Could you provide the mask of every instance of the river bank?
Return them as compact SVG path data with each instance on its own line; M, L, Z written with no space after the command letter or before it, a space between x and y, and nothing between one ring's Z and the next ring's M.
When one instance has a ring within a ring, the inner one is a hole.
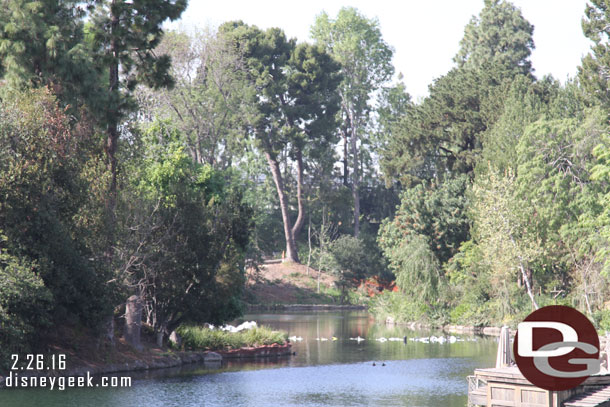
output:
M248 307L248 311L284 311L288 312L297 311L346 311L350 310L357 311L359 310L364 311L368 308L364 305L345 305L323 304L250 304Z
M243 407L276 405L314 407L322 405L373 405L378 406L465 407L467 400L465 379L475 368L492 366L494 362L497 344L491 337L460 341L449 344L394 341L378 341L380 337L426 336L427 332L413 332L404 327L389 328L372 320L369 314L362 311L299 312L264 312L247 314L238 321L257 321L273 330L284 331L295 338L290 349L297 354L289 357L267 357L243 359L228 359L221 364L211 365L196 363L177 368L151 370L117 376L131 376L133 384L129 389L76 389L72 391L50 391L42 389L13 389L0 392L0 406L12 407L42 405L52 407L129 407L139 405L150 407L205 405L209 407L237 406ZM350 340L359 336L367 339L363 341Z
M101 364L94 362L82 362L82 365L70 367L64 370L56 370L28 371L18 370L19 376L84 376L88 374L92 376L100 376L148 370L169 368L198 363L209 365L219 364L226 359L243 359L272 358L292 355L291 344L287 342L282 345L275 344L226 350L186 351L166 351L150 350L140 353L138 359L132 356L124 355L125 360L117 363ZM10 372L5 372L0 378L0 388L4 386L6 378Z
M417 322L396 322L390 317L388 317L385 322L386 325L391 325L403 326L413 330L428 330L439 329L447 333L456 334L480 335L500 337L501 327L495 327L489 326L485 327L477 326L453 325L439 325ZM515 336L516 330L510 329L511 336Z
M475 335L492 336L496 337L500 336L501 331L501 327L488 326L484 327L478 326L456 325L444 325L440 326L436 325L418 322L396 322L389 316L385 321L385 325L390 325L403 326L412 330L426 330L439 329L447 333L456 334L464 334ZM603 348L610 339L609 336L599 335L600 343L600 348ZM510 335L512 338L516 333L516 329L509 329Z

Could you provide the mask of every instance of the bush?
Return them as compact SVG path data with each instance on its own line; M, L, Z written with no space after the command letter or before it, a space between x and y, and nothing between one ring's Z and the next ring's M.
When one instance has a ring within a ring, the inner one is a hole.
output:
M36 263L8 254L2 247L2 243L5 238L0 233L0 345L0 368L8 366L10 354L27 353L30 349L37 329L48 326L49 320L48 310L50 306L52 298L51 294L45 286L40 276L33 272Z
M336 272L339 278L336 284L341 290L341 303L348 299L348 290L355 287L366 277L369 272L370 265L367 252L361 240L355 237L344 235L332 242L330 250L337 268Z

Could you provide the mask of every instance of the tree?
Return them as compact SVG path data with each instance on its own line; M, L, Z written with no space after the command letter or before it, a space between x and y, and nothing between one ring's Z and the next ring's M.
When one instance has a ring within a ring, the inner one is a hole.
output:
M156 91L143 87L138 88L138 99L144 111L139 114L146 120L159 119L168 119L176 125L185 138L185 143L194 161L201 164L207 163L218 169L230 168L234 160L242 159L244 148L247 144L242 135L245 126L253 112L252 96L255 90L246 80L247 71L241 49L237 49L220 34L206 30L191 35L184 32L167 32L155 53L170 55L172 62L170 72L176 83L172 90L160 89Z
M529 75L532 71L532 66L529 58L534 47L533 36L534 26L523 18L520 10L508 1L500 0L485 0L485 5L477 18L473 16L469 24L465 27L464 36L460 42L460 49L454 59L459 67L470 67L476 69L480 69L486 66L494 66L500 69L506 75L512 76L519 75Z
M0 75L5 79L9 89L22 90L29 88L49 87L65 106L70 106L73 114L85 104L91 109L98 107L94 105L100 94L99 77L96 72L91 53L86 43L83 20L86 15L85 5L82 1L70 0L66 1L46 0L41 1L11 0L3 3L0 13Z
M400 121L405 117L408 111L412 109L414 105L409 94L406 90L404 83L400 82L395 85L382 88L378 99L376 133L375 148L383 155L385 150L388 149L399 128Z
M503 176L491 168L486 176L473 185L474 202L472 208L475 217L474 228L474 237L481 249L483 258L498 281L510 281L515 272L520 273L531 301L533 308L538 309L533 287L534 281L531 266L542 253L542 249L540 240L531 224L536 218L533 214L533 209L517 198L514 173L509 169Z
M552 120L539 120L527 127L517 146L518 162L518 173L516 185L517 199L531 207L536 221L529 224L529 229L539 237L541 251L532 266L539 282L548 282L546 290L582 291L582 299L576 299L590 315L596 305L592 293L592 287L598 286L596 292L600 294L599 280L600 261L595 259L595 248L599 245L603 227L594 220L600 213L601 187L590 178L591 164L595 161L592 152L602 139L602 135L607 131L606 114L599 109L583 110L587 113L585 118L564 116L564 118Z
M430 96L423 103L407 110L406 115L394 126L393 137L383 151L382 166L387 184L395 179L407 186L426 180L435 180L439 182L452 174L468 174L472 172L482 147L480 136L487 128L488 123L484 114L484 74L470 69L453 69L430 86Z
M460 173L471 174L479 159L485 134L499 118L503 110L504 96L511 88L511 82L524 75L523 81L532 81L531 64L528 59L534 45L532 37L533 28L512 4L497 0L486 0L485 5L478 18L474 18L466 28L460 50L454 59L458 66L435 81L429 88L430 95L424 102L410 110L396 127L395 136L384 151L382 165L387 182L397 179L405 185L433 179L441 180L450 174Z
M421 185L405 190L401 195L401 200L395 216L384 221L380 231L379 238L380 246L387 252L391 247L400 245L402 240L410 240L413 235L423 236L440 264L447 262L457 251L461 244L469 238L470 221L467 217L468 200L465 194L470 182L464 175L440 184Z
M97 155L92 133L81 134L70 126L70 118L46 88L6 95L0 110L0 228L7 239L0 242L0 250L19 260L7 270L9 281L16 276L13 272L28 266L32 276L19 272L24 279L24 296L28 296L29 287L37 291L50 293L52 300L46 302L44 315L48 315L52 322L73 321L96 329L101 316L111 313L112 298L109 272L97 260L94 244L97 221L94 217L83 220L86 209L96 199L90 195L91 187L95 180L88 178L91 157ZM44 282L44 288L37 288L40 281ZM0 301L9 301L4 297Z
M362 241L360 239L347 235L343 235L331 243L330 251L332 255L337 268L338 279L337 284L341 289L341 301L343 302L347 298L348 289L358 286L361 281L369 275L371 266L371 260Z
M13 255L4 247L8 239L0 230L0 279L2 283L0 287L0 325L3 329L0 333L0 341L2 345L0 352L0 365L3 369L8 368L8 362L11 354L30 352L32 343L38 333L50 324L50 316L48 310L52 305L52 296L40 276L36 274L37 264L29 259Z
M350 152L352 160L352 171L351 184L354 209L353 212L354 236L358 237L360 226L360 197L359 188L361 179L359 143L364 139L364 132L369 120L369 114L371 107L369 103L372 95L384 83L390 79L394 72L391 62L393 50L382 38L379 23L376 19L367 19L354 8L349 7L340 9L336 19L332 20L325 12L318 16L311 30L312 37L340 62L343 79L339 88L341 99L341 108L340 112L341 132L344 143L344 184L347 185L348 169L347 139L350 138Z
M133 92L138 82L154 88L166 87L174 84L169 72L170 60L167 55L157 56L154 52L164 32L160 25L167 19L176 20L186 8L187 0L136 1L116 0L97 0L92 14L89 28L92 38L97 67L101 71L107 73L107 87L104 97L103 122L106 128L106 138L105 149L108 159L108 164L111 176L108 188L107 206L110 235L112 235L115 221L115 210L117 198L117 153L121 122L134 107Z
M321 151L329 148L335 123L334 115L338 109L338 102L335 90L339 84L338 66L321 47L304 44L296 45L295 40L288 40L282 31L274 28L264 31L240 22L229 22L221 26L219 30L237 49L242 49L249 75L248 80L256 89L256 116L248 126L248 130L255 138L258 146L265 156L276 187L282 215L286 245L285 261L298 262L296 239L305 220L305 212L303 192L304 154L315 156L315 150ZM285 186L285 180L280 167L280 159L283 152L296 163L297 197L297 217L293 224L290 218L289 204Z
M551 78L546 78L536 82L525 76L517 76L505 93L504 100L500 116L487 130L482 137L483 148L482 153L481 165L476 168L478 174L488 169L487 162L493 162L496 169L503 171L509 168L516 170L520 158L516 150L520 139L523 135L527 126L545 116L550 117L555 115L551 112L553 104L560 105L562 110L561 116L570 113L563 110L572 104L566 98L560 97L561 91L559 83Z
M580 81L593 100L597 101L606 107L610 104L610 89L609 85L610 75L610 46L607 41L610 37L610 5L607 0L593 0L588 2L585 11L585 17L582 21L582 26L585 36L593 42L592 52L583 58L581 67L579 67L579 77Z
M182 323L221 323L241 314L241 295L244 283L244 256L249 240L251 210L241 203L241 193L226 182L226 174L213 170L209 164L203 165L194 162L184 150L180 134L165 124L156 122L145 132L142 156L130 163L130 185L122 204L128 231L121 239L120 259L123 265L120 278L128 281L143 303L146 319L157 335L158 344Z

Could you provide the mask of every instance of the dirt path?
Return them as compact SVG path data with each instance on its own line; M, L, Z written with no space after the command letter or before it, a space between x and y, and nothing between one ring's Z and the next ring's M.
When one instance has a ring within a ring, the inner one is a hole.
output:
M248 303L269 305L276 304L333 304L339 302L339 292L335 285L336 278L328 273L320 273L320 290L318 294L318 271L312 268L307 269L305 265L290 263L273 263L261 265L259 273L249 269L246 287L246 299Z

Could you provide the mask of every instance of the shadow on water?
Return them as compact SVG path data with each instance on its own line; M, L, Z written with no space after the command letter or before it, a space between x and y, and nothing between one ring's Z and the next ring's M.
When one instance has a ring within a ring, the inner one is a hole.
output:
M380 406L463 407L466 403L466 376L478 367L488 367L494 363L496 341L492 338L460 337L465 340L449 344L413 342L408 339L433 335L440 336L440 332L412 331L402 327L388 327L374 323L366 312L319 312L264 313L247 315L241 320L253 320L276 329L282 329L302 340L292 343L296 356L249 360L228 360L217 366L189 365L177 368L155 370L130 374L133 379L131 388L116 388L72 389L64 391L34 390L0 390L0 406L144 406L331 406L335 405L356 406ZM407 342L389 339L406 337ZM357 337L366 339L360 342L349 339Z

